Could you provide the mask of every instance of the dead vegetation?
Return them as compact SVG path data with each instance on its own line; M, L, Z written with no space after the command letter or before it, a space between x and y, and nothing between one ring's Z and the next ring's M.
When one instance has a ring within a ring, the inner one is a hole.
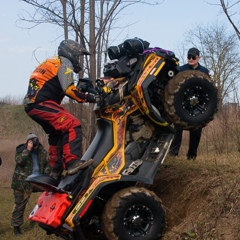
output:
M163 240L172 239L186 239L184 240L198 239L235 240L239 238L240 232L240 228L239 224L240 218L240 184L239 177L240 165L238 161L238 156L233 156L229 160L228 164L223 164L220 159L216 162L203 163L200 158L196 161L189 161L184 158L168 158L159 171L154 185L150 187L162 200L167 212L167 228Z
M235 240L239 239L240 233L240 176L239 178L240 166L239 138L240 126L238 120L238 108L231 112L231 113L224 111L212 122L204 129L199 151L199 155L196 161L188 161L185 156L187 151L188 139L188 132L184 132L184 139L180 154L180 157L173 158L167 157L165 161L158 171L154 184L147 187L154 191L161 199L166 210L167 226L163 240ZM0 109L0 113L3 120L0 125L1 140L0 153L3 159L3 163L0 167L0 182L1 200L0 213L2 217L0 220L0 239L14 239L10 225L11 211L13 204L13 196L10 188L11 180L14 168L14 159L15 149L17 145L25 141L26 135L30 132L36 132L40 137L43 143L47 145L46 137L40 128L36 125L32 124L22 110L22 105L18 109L13 106L14 110L5 107ZM36 199L32 198L26 212L26 224L25 226L26 234L23 239L48 239L44 232L37 227L31 228L27 220L27 216L36 203ZM52 235L49 239L55 239Z

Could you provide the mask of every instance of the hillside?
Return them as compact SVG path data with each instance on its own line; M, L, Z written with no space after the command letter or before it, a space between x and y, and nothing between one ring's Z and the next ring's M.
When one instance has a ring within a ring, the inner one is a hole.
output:
M221 240L236 240L240 239L240 186L239 175L240 169L239 156L230 156L226 158L227 164L221 161L225 159L217 157L212 159L204 159L204 155L196 161L189 161L184 158L171 159L167 159L158 172L154 185L150 187L162 200L167 212L167 222L168 226L163 240L178 239L190 240L195 239L208 240L212 239Z
M213 150L213 146L217 144L216 141L211 144L206 145L205 141L206 133L201 143L199 156L196 161L190 161L186 160L184 152L187 146L185 141L180 157L174 158L167 157L165 161L159 170L152 186L144 186L155 192L161 199L166 211L167 227L166 232L162 240L236 240L240 239L240 179L239 175L240 169L239 153L233 145L229 143L231 147L217 155ZM37 133L40 137L42 141L46 144L46 136L42 131L40 127L27 117L21 106L1 106L1 119L0 128L1 138L0 153L4 161L0 169L0 186L2 207L0 207L0 213L2 217L0 220L0 239L14 239L10 225L11 210L14 205L12 191L10 188L10 184L14 166L14 159L15 147L20 143L25 140L27 134L32 131ZM31 227L27 220L27 216L34 206L36 202L33 197L30 202L26 214L26 223L24 227L26 234L22 239L57 239L46 235L44 231L39 230L38 226ZM223 138L219 138L222 145ZM215 136L211 136L207 139L213 138Z

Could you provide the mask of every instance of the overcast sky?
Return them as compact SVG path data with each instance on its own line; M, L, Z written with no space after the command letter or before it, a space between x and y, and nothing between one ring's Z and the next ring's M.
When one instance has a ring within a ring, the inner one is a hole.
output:
M47 57L53 56L56 52L59 42L63 39L57 38L59 35L54 26L46 24L30 30L25 30L15 26L18 19L18 14L21 9L25 9L31 12L31 7L27 4L17 0L10 1L2 1L0 12L1 31L0 32L0 64L1 68L0 87L0 98L10 97L14 99L22 99L27 90L27 87L30 74L38 64L36 58L41 62ZM118 45L126 36L129 38L138 37L148 41L152 47L158 46L176 52L179 45L183 40L183 36L188 30L193 29L196 24L201 24L205 25L214 21L227 21L226 17L220 13L220 7L207 4L205 0L166 0L158 6L136 5L132 8L124 10L126 13L119 23L120 26L125 26L134 23L120 32L114 31L113 41L110 45ZM210 0L207 2L218 3L220 0Z

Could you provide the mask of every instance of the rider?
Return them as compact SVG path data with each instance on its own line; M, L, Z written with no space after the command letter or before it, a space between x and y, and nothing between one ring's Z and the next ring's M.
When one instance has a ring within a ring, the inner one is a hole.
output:
M82 154L82 131L80 121L62 106L61 103L64 97L67 96L79 102L86 102L95 103L98 97L91 93L80 91L74 84L73 73L79 73L81 69L79 60L81 55L90 55L90 53L78 43L72 40L63 40L58 47L58 55L52 58L47 59L37 67L30 77L27 94L24 99L25 109L26 113L35 121L42 126L43 130L48 134L49 151L50 159L50 163L53 168L51 176L57 179L62 171L62 160L65 168L70 175L75 173L93 163L93 160L84 161L80 159ZM58 155L59 151L58 146L60 138L62 141L63 150L62 159Z

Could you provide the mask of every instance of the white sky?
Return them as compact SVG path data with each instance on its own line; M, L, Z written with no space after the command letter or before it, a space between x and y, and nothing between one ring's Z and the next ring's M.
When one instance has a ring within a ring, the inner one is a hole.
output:
M34 56L34 50L36 50L35 55L40 63L47 57L53 56L56 52L59 42L63 39L57 39L59 32L57 33L54 26L46 24L35 28L29 31L20 28L15 25L18 18L18 14L21 9L31 10L30 6L17 0L3 1L0 10L0 20L1 24L0 39L0 64L1 68L0 85L0 98L22 99L26 92L30 74L34 70L38 63ZM197 24L207 24L217 20L227 22L226 16L220 14L220 7L207 4L204 0L165 0L165 2L157 6L136 5L132 8L125 10L126 14L121 19L119 26L126 26L134 22L135 24L125 28L124 32L113 32L119 37L114 37L115 42L111 42L111 45L116 45L123 41L125 37L129 38L138 37L148 41L151 47L159 47L177 52L177 48L183 40L183 35ZM217 0L210 0L207 2L216 3L220 2Z

